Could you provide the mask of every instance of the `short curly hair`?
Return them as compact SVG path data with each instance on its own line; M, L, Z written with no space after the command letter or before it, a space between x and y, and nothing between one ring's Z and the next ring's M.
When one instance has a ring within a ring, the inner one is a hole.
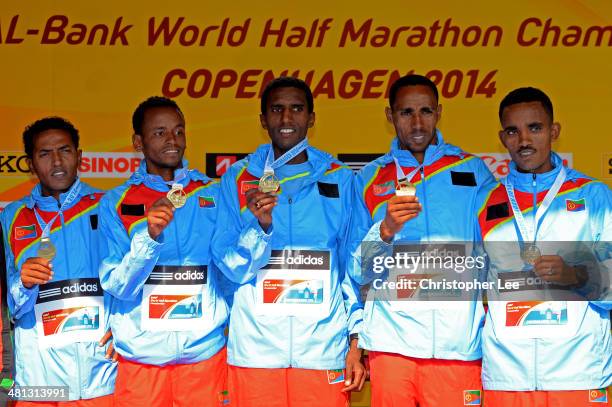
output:
M76 150L79 146L79 132L70 121L61 117L53 116L51 117L47 117L37 120L26 127L23 133L23 143L25 152L28 158L32 160L36 136L48 130L62 130L67 132L70 136Z

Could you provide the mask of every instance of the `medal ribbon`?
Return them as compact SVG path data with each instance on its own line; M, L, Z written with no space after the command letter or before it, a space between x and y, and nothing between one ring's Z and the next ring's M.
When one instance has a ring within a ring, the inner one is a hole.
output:
M397 158L393 154L393 159L395 163L396 169L396 177L398 182L403 179L407 179L409 183L415 175L425 166L425 161L407 175L404 172ZM433 145L433 149L432 154L434 157L440 147L440 143L439 138L437 144ZM436 130L436 136L439 134Z
M77 178L75 182L69 191L64 201L60 207L56 215L47 223L43 219L34 206L33 210L40 228L41 228L42 232L41 239L49 237L51 227L54 223L59 215L62 214L66 207L70 205L77 197L80 192L81 188L81 184L79 179Z
M184 171L179 171L179 172L175 178L171 181L166 181L162 179L162 181L172 189L172 187L176 184L178 184L181 188L182 190L182 184L180 184L180 180L181 181L187 177L188 173L191 170L186 170ZM146 173L148 174L146 175L152 179L154 178L152 177L158 177L158 175L154 175Z
M274 173L274 169L276 169L282 166L298 155L308 147L308 141L307 137L282 155L278 159L274 160L274 153L272 144L269 146L269 150L267 156L264 169L264 174L269 173Z
M409 183L416 174L419 171L424 167L424 164L421 164L407 175L405 174L396 157L393 157L395 163L396 169L396 175L398 183L402 180L406 178Z
M516 200L514 191L514 187L507 177L501 181L504 185L512 208L514 213L514 217L520 233L522 241L536 242L537 232L539 228L541 220L553 201L565 180L566 176L566 172L563 166L556 177L552 186L546 194L542 202L535 212L534 222L532 226L528 228L524 217Z

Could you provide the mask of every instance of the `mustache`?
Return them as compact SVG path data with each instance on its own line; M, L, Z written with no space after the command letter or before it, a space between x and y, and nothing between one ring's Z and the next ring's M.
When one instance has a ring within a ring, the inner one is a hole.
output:
M523 146L525 147L520 147L518 151L518 153L520 153L524 151L536 151L536 149L530 146Z

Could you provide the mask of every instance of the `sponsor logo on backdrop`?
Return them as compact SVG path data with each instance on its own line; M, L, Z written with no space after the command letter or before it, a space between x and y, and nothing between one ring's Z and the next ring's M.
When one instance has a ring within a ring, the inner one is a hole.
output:
M79 171L81 178L128 178L138 167L143 156L139 153L131 152L83 152L82 161ZM21 152L0 152L0 176L30 176L29 169L26 160L27 156Z
M0 176L21 176L29 174L29 168L26 161L27 156L22 152L6 151L2 151L0 154Z
M508 165L511 160L509 155L505 153L473 153L483 159L485 163L494 176L498 179L507 175L509 170ZM565 166L572 168L573 164L573 153L557 153L562 157Z
M603 155L602 168L602 178L612 178L612 153L604 153Z
M128 178L138 167L143 156L141 153L131 152L84 152L81 165L79 169L80 176L83 178Z
M248 153L206 153L206 175L212 178L219 178L229 169L232 164L248 155Z

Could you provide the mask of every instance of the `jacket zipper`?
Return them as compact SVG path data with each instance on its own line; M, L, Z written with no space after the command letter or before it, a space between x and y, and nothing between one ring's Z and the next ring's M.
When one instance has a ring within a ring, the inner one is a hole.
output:
M425 230L428 242L429 240L429 225L427 213L426 199L426 185L425 180L424 167L422 167L420 171L421 176L421 180L423 192L423 204L426 208L424 212L425 220Z
M75 343L74 346L76 356L77 378L77 394L79 400L81 398L82 390L82 382L80 360L79 343ZM59 216L61 225L61 230L62 240L64 245L64 249L67 249L68 247L65 234L63 229L65 225L65 221L64 217L63 212L59 212ZM65 256L66 260L66 270L72 270L70 264L70 256ZM71 279L73 277L67 274L67 279ZM61 207L58 201L58 212ZM53 225L54 224L50 225L50 229L53 229Z
M77 373L78 387L77 385L78 391L78 397L79 401L81 399L82 389L82 382L80 364L80 358L79 349L80 343L75 343L74 346L75 346ZM97 347L97 344L92 345L96 347Z
M426 197L426 185L425 180L424 167L421 167L420 171L422 188L423 192L423 204L426 209L424 212L425 222L425 236L427 236L427 240L429 243L429 225L427 213ZM431 353L434 358L436 353L436 348L435 325L436 311L432 308L432 348Z
M533 235L534 242L536 238L535 234L537 229L536 219L537 203L537 188L536 173L532 173L532 201L533 205L532 209L534 226L533 224L534 237ZM534 386L535 390L539 390L538 371L537 367L538 365L538 339L534 337Z
M179 238L177 225L176 221L172 222L173 226L174 237L177 255L179 262L179 266L183 264L183 259L181 254L180 247L178 239ZM174 337L175 343L175 349L176 361L178 362L181 356L181 353L179 347L178 332L171 332Z
M289 366L292 367L293 365L293 354L292 350L293 346L293 316L289 316ZM293 245L292 242L292 205L293 201L291 197L288 197L289 211L289 240L290 248L291 250Z
M534 386L535 390L539 390L540 388L538 378L538 368L537 370L538 362L538 339L534 337Z
M537 200L537 188L536 175L537 174L533 173L532 182L532 189L533 195L532 193L533 206L532 211L533 209L533 220L534 224L533 226L534 234L535 234L537 226L535 223L536 221ZM535 241L536 236L533 236L533 237Z
M65 225L64 221L64 217L62 211L58 214L60 215L61 229L62 238L65 250L67 250L68 247L66 239L65 233L63 233L63 229ZM72 270L70 264L70 256L66 256L66 269L68 270ZM54 228L51 224L50 229Z

